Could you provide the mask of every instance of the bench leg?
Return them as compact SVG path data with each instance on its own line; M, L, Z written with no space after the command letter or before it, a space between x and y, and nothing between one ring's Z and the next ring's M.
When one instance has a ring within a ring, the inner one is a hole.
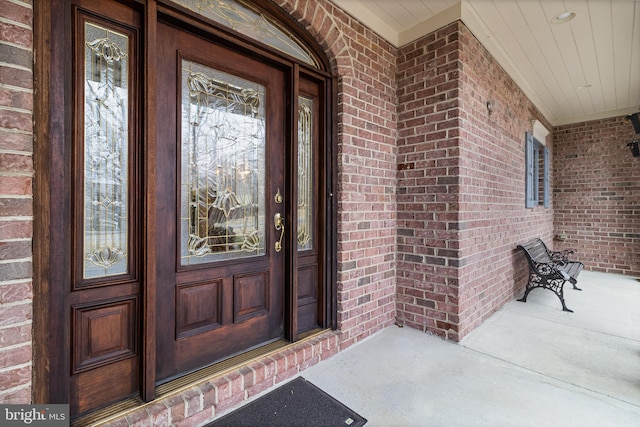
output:
M519 299L517 299L517 301L524 302L526 302L527 298L527 297L529 293L533 288L531 286L531 288L527 286L523 297Z
M558 296L562 304L563 310L564 311L568 312L573 313L574 311L568 308L565 303L563 296L560 294L556 293Z
M558 280L552 280L548 282L550 286L549 289L551 290L557 295L561 302L563 309L563 311L571 312L572 314L573 310L569 309L566 305L563 294L563 288L566 281Z
M556 282L554 283L550 283L547 285L543 285L537 284L534 286L527 285L524 296L516 301L526 302L529 292L535 288L540 287L547 289L553 292L559 298L562 305L563 311L573 313L573 310L569 309L566 305L563 295L563 287L565 282L560 283Z
M582 289L577 287L577 280L573 277L569 279L570 283L573 285L573 289L581 291Z

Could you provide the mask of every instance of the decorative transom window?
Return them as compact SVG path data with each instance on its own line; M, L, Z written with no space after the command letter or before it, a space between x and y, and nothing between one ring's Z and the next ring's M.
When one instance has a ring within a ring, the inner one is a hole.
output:
M259 11L239 0L211 0L207 1L197 0L173 0L174 2L217 22L278 50L319 69L319 62L309 49L294 35Z

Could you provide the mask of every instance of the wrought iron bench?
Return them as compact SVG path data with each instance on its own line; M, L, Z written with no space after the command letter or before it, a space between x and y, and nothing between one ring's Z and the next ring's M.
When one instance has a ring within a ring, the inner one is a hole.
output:
M517 301L525 302L530 291L539 287L550 290L556 294L562 303L563 311L573 312L573 310L568 309L564 301L563 290L564 285L567 281L571 283L576 290L582 290L576 286L577 282L577 277L585 265L581 262L569 260L569 255L573 253L573 250L556 251L550 251L541 239L537 238L523 245L518 245L517 248L522 250L525 254L527 258L529 266L529 277L524 296Z

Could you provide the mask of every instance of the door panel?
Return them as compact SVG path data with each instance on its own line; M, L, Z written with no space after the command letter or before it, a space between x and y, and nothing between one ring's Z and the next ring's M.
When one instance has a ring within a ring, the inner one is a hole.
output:
M159 172L157 225L162 232L157 237L158 268L157 273L157 381L160 382L280 338L283 334L283 252L275 251L275 244L281 238L273 219L276 213L285 214L286 201L278 203L274 196L284 185L285 74L279 70L189 33L164 24L158 24L160 64L158 78L159 95L158 106L158 168Z

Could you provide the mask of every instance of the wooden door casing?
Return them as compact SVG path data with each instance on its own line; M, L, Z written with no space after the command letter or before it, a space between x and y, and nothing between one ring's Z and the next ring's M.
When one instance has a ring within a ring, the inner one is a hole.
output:
M329 141L336 130L331 127L332 93L336 92L328 73L296 62L165 2L128 0L56 0L34 3L35 44L39 53L34 75L36 91L35 124L36 139L47 143L35 145L34 236L34 403L70 403L72 419L122 400L154 400L156 386L190 371L279 338L295 342L299 333L335 325L335 257L329 254L335 250L335 201L330 194L335 186L331 173L336 164ZM176 93L157 83L168 62L176 64L178 52L167 53L159 30L163 20L193 33L181 37L202 42L207 49L184 48L180 54L222 68L229 57L245 63L242 74L261 79L277 97L274 111L282 115L270 117L271 140L281 140L269 157L265 220L268 256L237 264L223 262L214 270L200 266L185 268L178 266L176 241L177 181L178 156L174 131L173 143L165 143L167 122L177 122ZM130 178L131 257L127 274L106 280L84 279L81 273L81 203L77 192L82 189L79 123L82 119L79 88L81 54L82 18L131 36L131 127ZM318 184L314 198L316 245L312 251L297 252L295 234L296 150L295 108L299 92L318 100L314 156L314 181ZM274 242L281 236L272 225L275 212L284 214L286 226L283 252L273 253ZM214 335L233 318L243 320L245 325ZM269 11L284 21L290 17L271 4ZM245 290L244 294L222 293L224 286ZM265 310L278 315L258 326ZM273 197L279 189L285 198L282 204L275 203ZM217 62L209 54L210 48L219 53ZM226 348L220 353L210 352L211 348ZM172 283L173 289L163 288L161 283ZM167 333L173 342L162 340ZM309 35L299 38L310 42Z

